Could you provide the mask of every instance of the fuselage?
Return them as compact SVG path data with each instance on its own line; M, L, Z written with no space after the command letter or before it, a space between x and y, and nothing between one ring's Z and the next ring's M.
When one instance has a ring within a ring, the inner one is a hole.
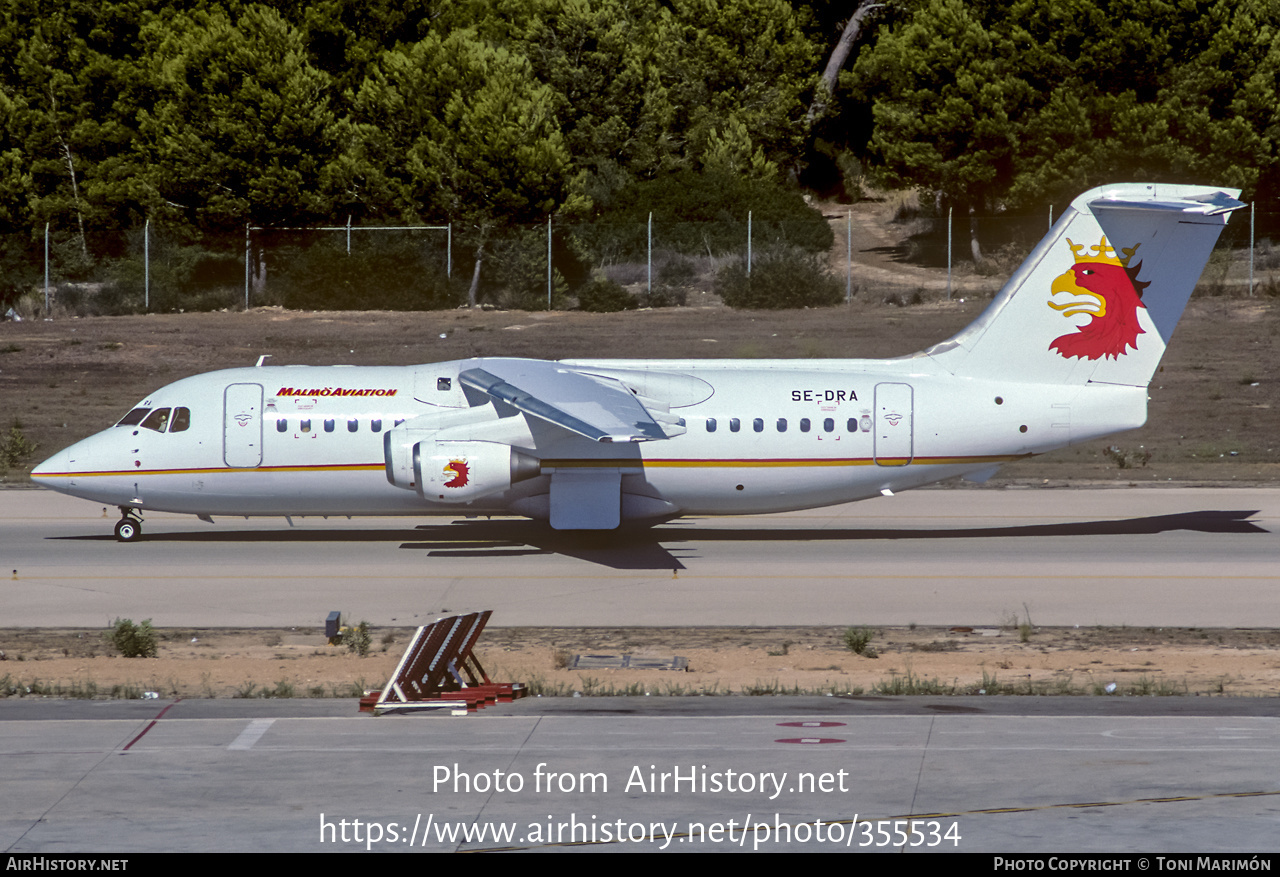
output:
M138 512L149 509L204 515L519 515L548 521L556 529L612 529L627 521L653 522L688 514L764 514L846 502L960 476L982 481L1007 461L1141 426L1146 418L1147 388L1230 212L1244 207L1236 190L1140 183L1099 187L1076 198L977 320L953 337L913 356L889 360L534 360L483 358L405 367L259 367L228 370L187 378L154 392L113 427L61 452L35 468L33 480L70 494L122 507L116 537L129 542L139 535Z
M119 507L210 515L339 515L524 514L542 518L537 497L547 495L556 472L618 472L625 519L667 518L682 514L776 512L850 501L966 474L987 473L1006 461L1140 424L1145 416L1145 390L1131 387L1080 387L955 378L926 357L881 361L572 361L572 368L621 380L639 396L661 396L686 430L664 441L597 443L518 412L496 412L476 425L451 429L508 445L538 462L536 474L462 502L436 499L389 478L388 433L425 423L429 435L440 433L440 419L476 409L457 377L461 371L487 363L482 359L403 367L262 367L225 370L182 379L149 395L119 424L74 445L40 464L32 479L62 492ZM1107 411L1105 424L1092 414Z

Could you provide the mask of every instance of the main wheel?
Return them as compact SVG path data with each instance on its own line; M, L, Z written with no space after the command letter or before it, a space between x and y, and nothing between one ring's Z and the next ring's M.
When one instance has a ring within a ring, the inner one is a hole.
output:
M142 530L140 522L130 518L126 518L119 521L115 528L115 536L119 542L130 542L137 541L141 538Z

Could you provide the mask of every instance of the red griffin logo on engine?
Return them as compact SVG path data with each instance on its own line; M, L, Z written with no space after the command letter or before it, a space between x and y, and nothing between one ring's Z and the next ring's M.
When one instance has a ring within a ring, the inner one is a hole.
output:
M453 479L444 482L443 487L456 488L466 486L468 482L469 468L466 462L459 460L453 460L443 467L443 473L444 475L453 474Z
M1138 246L1123 250L1123 258L1118 258L1104 236L1098 244L1087 248L1067 240L1075 256L1075 264L1052 282L1051 296L1068 295L1075 297L1068 301L1048 301L1048 305L1066 317L1082 314L1092 315L1090 321L1073 332L1057 338L1048 346L1065 358L1074 357L1091 360L1108 357L1114 359L1127 353L1129 348L1137 349L1137 337L1145 332L1139 324L1138 310L1146 307L1141 300L1141 293L1149 284L1135 279L1142 265L1128 266Z

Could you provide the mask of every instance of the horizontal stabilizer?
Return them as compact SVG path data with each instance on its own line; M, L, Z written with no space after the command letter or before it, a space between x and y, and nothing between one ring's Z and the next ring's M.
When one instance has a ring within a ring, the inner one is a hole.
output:
M976 322L951 339L924 352L957 377L1002 377L1015 374L1024 382L1069 385L1100 383L1145 387L1149 383L1230 213L1246 206L1237 199L1238 191L1183 185L1121 184L1097 188L1076 198Z

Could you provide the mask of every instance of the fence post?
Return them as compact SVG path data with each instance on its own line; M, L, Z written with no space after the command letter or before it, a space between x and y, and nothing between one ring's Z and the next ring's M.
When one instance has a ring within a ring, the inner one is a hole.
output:
M249 310L250 282L250 225L246 222L245 241L245 310Z
M748 216L747 255L747 276L750 277L752 269L752 211L749 210Z
M953 207L949 206L948 213L947 236L947 300L950 301L952 297L952 223Z
M144 310L149 311L149 227L150 221L148 217L144 225Z
M648 214L647 237L647 294L652 296L652 211Z
M47 221L44 236L44 308L45 316L49 316L50 312L50 307L49 303L50 291L49 274L50 276L49 253L49 231L50 225Z
M1249 258L1249 297L1253 298L1254 292L1254 253L1255 231L1255 202L1250 201L1250 235Z
M351 230L352 216L349 214L346 226L346 252L349 257L351 250Z
M452 223L450 222L447 228L447 279L451 280L452 274Z
M847 212L847 250L846 273L846 304L851 303L852 295L852 217L851 210Z
M547 306L549 312L552 308L552 220L549 214L547 220Z

